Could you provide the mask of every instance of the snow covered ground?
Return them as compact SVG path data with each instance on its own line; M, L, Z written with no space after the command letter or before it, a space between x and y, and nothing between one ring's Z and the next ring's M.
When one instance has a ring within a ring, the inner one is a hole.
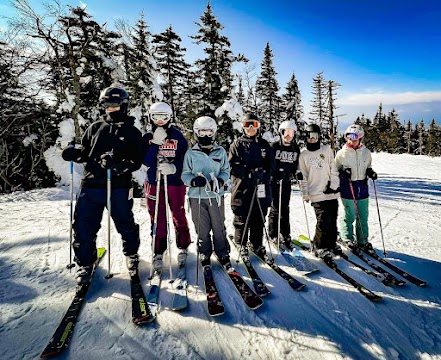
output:
M170 310L173 289L166 271L160 294L162 308L155 323L138 328L131 322L130 289L119 235L112 229L111 268L115 275L111 280L104 280L107 269L107 256L100 265L74 332L69 349L60 357L67 359L354 359L441 359L441 158L402 155L374 154L374 169L380 174L377 183L382 224L389 260L429 283L428 288L420 288L408 283L402 288L386 287L374 278L364 274L339 259L340 266L365 285L385 297L381 303L371 303L335 273L313 258L322 271L302 278L280 258L276 260L286 270L306 284L306 291L296 293L270 269L253 259L255 267L272 292L264 301L264 305L256 311L248 310L219 266L214 260L215 279L226 308L225 316L214 318L208 316L201 277L196 287L196 246L191 244L188 269L190 306L180 313ZM0 195L0 353L2 359L36 359L51 337L74 294L74 278L66 267L69 260L69 188L63 187ZM136 219L141 226L142 242L140 253L142 258L141 267L144 288L147 293L150 258L149 222L146 209L137 198L134 208ZM293 187L291 212L292 234L307 234L304 212L297 187ZM373 196L370 206L370 239L381 254L382 247L377 210ZM98 245L107 247L107 233L104 215L102 229L98 236ZM232 217L227 196L227 229L232 232ZM315 223L312 209L308 204L306 208L311 230ZM173 266L176 272L176 246L172 247ZM243 276L247 274L240 262L236 267ZM238 258L233 249L232 258Z

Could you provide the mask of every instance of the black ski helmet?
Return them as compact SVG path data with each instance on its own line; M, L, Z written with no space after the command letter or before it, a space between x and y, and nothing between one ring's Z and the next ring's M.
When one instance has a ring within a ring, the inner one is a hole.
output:
M318 142L312 143L308 141L306 142L306 146L307 150L311 151L315 151L320 149L320 145L321 131L320 127L316 124L311 124L307 126L305 130L306 134L306 139L310 139L310 133L318 133L318 137L317 141Z
M108 87L103 90L100 95L99 100L101 105L105 107L115 107L119 106L120 108L119 113L127 114L128 110L129 100L129 95L124 89L117 87Z
M311 124L307 126L305 130L307 133L314 132L318 132L320 135L321 131L320 127L316 124Z

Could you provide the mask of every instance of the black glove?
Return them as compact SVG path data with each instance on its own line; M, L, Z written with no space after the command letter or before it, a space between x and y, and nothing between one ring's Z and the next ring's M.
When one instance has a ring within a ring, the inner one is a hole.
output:
M339 170L339 172L342 178L352 179L351 178L351 168L343 168Z
M62 154L62 156L63 160L68 161L80 162L82 154L82 149L81 147L79 148L75 146L75 144L70 143L67 147L63 149Z
M257 185L261 183L264 177L264 174L262 169L255 169L254 171L253 169L249 175L249 176L253 185Z
M288 180L289 178L289 173L285 172L283 168L279 168L275 173L275 176L276 180L281 181Z
M340 191L340 189L338 188L335 190L331 188L331 183L329 180L326 188L323 192L325 194L332 194L339 193Z
M196 176L196 177L192 179L190 184L191 184L192 187L203 187L205 186L207 182L205 177L201 176Z
M295 176L298 181L300 181L304 180L304 178L302 172L298 171Z
M99 162L102 168L105 169L112 169L115 165L115 161L112 152L108 152L106 153L105 153L100 156L100 160Z
M223 189L222 188L224 184L224 183L223 179L219 178L217 178L219 189ZM214 180L210 181L210 188L213 189L214 185L214 181L212 181Z
M377 180L378 176L376 172L371 168L367 168L366 173L366 175L367 177L372 179L373 180Z

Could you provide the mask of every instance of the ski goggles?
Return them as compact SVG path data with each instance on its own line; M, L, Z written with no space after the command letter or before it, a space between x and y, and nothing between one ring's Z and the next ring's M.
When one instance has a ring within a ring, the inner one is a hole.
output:
M362 135L358 133L347 133L346 136L348 138L355 141L356 140L357 140L361 139Z
M294 137L295 133L295 130L293 129L283 129L283 136L286 137L284 136Z
M248 129L249 128L254 127L252 128L256 129L260 128L260 122L255 120L251 120L249 121L245 121L242 123L243 127Z
M317 132L309 132L308 135L308 139L314 139L318 140L319 139L319 135L321 135Z
M154 123L162 122L166 123L167 122L171 119L171 115L166 113L154 113L150 115L151 118Z
M102 102L102 106L107 109L108 108L116 108L121 106L121 103L119 102L111 102L105 101L107 102Z
M213 137L214 135L214 131L211 129L201 129L197 131L197 136L202 137Z

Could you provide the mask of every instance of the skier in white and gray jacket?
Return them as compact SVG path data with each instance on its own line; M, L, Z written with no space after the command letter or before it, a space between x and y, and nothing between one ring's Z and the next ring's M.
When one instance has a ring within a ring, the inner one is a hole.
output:
M339 189L340 181L332 150L329 146L320 144L320 128L317 124L307 125L306 131L307 133L307 141L306 148L301 153L299 157L299 169L301 173L298 177L304 201L307 202L311 201L311 204L314 209L317 221L315 234L312 244L316 255L326 261L332 260L333 256L341 254L341 248L336 244L337 238L337 225Z
M196 144L186 152L183 165L182 180L188 188L188 193L193 221L198 235L198 247L202 266L209 266L213 249L220 262L227 270L231 268L229 253L230 247L226 237L224 201L224 184L228 181L230 174L230 167L227 154L223 147L215 143L215 138L217 130L217 125L215 120L207 116L197 118L193 127ZM212 241L210 232L214 233Z

